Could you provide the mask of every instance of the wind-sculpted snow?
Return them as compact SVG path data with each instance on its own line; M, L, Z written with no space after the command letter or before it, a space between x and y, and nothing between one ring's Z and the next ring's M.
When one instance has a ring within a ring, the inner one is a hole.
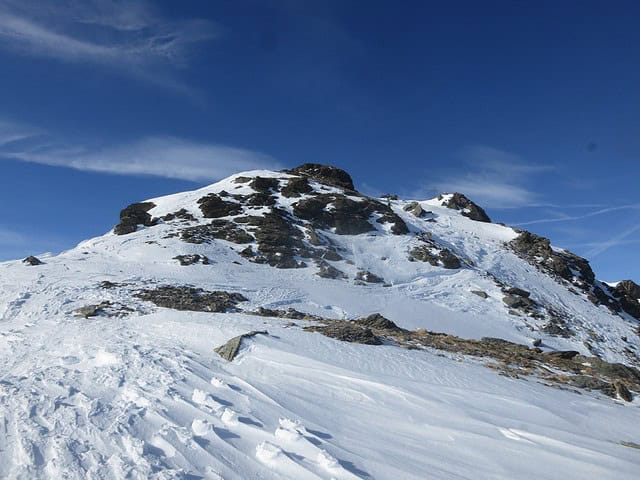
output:
M139 479L457 479L570 478L635 479L640 465L639 451L624 445L638 445L639 393L630 387L631 403L579 385L545 381L553 375L572 375L552 368L580 359L584 372L591 356L638 367L637 323L628 315L591 303L584 292L546 273L504 246L519 235L509 227L473 220L438 201L373 200L345 187L346 178L338 172L310 167L303 174L262 171L245 172L202 189L149 200L155 207L129 211L124 235L109 233L56 256L40 256L41 263L5 262L0 272L0 478ZM299 218L294 205L317 195L349 198L348 207L367 213L371 229L359 234L341 234L328 217L336 202L326 202L319 217ZM550 369L547 376L509 377L485 366L492 349L505 347L497 339L508 340L519 361ZM444 268L444 261L411 261L411 250L428 244L430 256L446 251L460 260L459 268ZM322 325L339 329L353 319L351 332L378 340L356 344L323 335ZM267 332L234 343L230 362L213 350L248 332ZM278 248L279 231L268 218L274 212L285 224L290 243ZM544 331L554 318L572 332L564 337ZM555 351L574 351L572 359L542 360ZM535 343L540 350L532 361L525 346ZM392 232L399 218L409 233ZM364 277L383 279L379 284L361 281ZM476 357L466 347L478 349Z

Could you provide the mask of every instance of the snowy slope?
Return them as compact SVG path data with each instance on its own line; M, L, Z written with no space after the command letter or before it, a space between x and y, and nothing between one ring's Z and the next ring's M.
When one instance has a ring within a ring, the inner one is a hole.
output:
M195 245L174 235L181 227L207 223L197 201L210 193L252 194L251 185L237 182L238 177L278 178L283 185L292 175L265 170L241 173L200 190L153 199L149 215L159 218L184 208L194 219L182 222L164 221L123 236L110 232L32 267L16 261L0 264L0 478L63 478L388 479L637 478L640 452L620 442L639 442L640 402L625 403L594 393L552 388L533 378L510 379L486 368L480 360L434 350L407 350L394 345L371 346L342 342L300 329L300 322L249 314L258 308L295 309L322 317L352 319L379 312L406 329L424 328L469 338L496 337L526 344L541 338L545 349L596 351L603 359L634 365L637 321L594 304L514 254L503 245L518 235L509 227L471 220L436 199L419 202L427 214L420 218L404 210L410 201L390 201L393 212L405 222L411 233L393 236L385 222L369 233L354 235L321 232L343 258L330 263L348 276L344 279L320 278L312 261L305 268L283 269L253 262L238 253L245 247L222 239ZM224 313L191 312L159 307L135 297L137 290L159 285L189 285L244 294L241 311ZM565 338L541 332L542 319L508 312L497 278L504 285L526 289L539 305L551 305L569 318L575 335ZM464 261L461 269L448 269L408 259L407 252L417 244L415 233L425 232ZM212 351L232 337L254 330L269 331L245 342L238 359L229 363ZM132 309L119 316L78 317L73 310L106 301ZM291 199L274 192L276 207L291 213L295 203L319 192L344 194L343 189L310 181L314 191ZM186 254L204 254L211 263L181 266L173 257ZM385 284L354 283L358 270L382 276ZM269 206L252 206L252 216L269 212ZM102 289L103 280L122 286ZM470 291L486 291L486 300Z

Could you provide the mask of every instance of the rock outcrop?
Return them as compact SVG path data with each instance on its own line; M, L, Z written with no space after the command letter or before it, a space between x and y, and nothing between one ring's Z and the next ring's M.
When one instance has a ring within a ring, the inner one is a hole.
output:
M516 254L544 272L559 280L564 280L584 291L591 302L597 305L605 305L614 312L625 311L640 320L640 304L632 299L628 292L628 288L634 288L628 283L620 289L612 289L596 281L595 275L588 261L568 251L552 248L549 239L539 236L527 231L516 230L520 235L508 243L508 247L512 249Z
M307 177L311 178L317 182L349 190L355 190L352 178L347 172L337 167L319 164L307 163L292 169L284 170L285 173Z
M484 210L465 196L464 194L458 193L449 194L451 198L446 198L443 194L437 198L444 200L443 205L448 208L459 210L461 214L473 220L477 221L490 223L491 220Z
M186 286L162 286L154 289L145 289L137 293L136 297L142 300L149 301L160 307L186 311L217 312L235 311L238 303L247 301L246 297L238 293L233 293L222 291L208 291L203 289Z
M29 256L24 259L21 261L25 264L31 266L36 266L45 264L41 260L34 256Z
M141 203L135 203L128 206L120 212L120 223L115 226L113 230L116 235L123 235L135 232L137 229L138 225L149 226L155 225L156 223L148 212L150 210L156 206L153 202L143 202Z
M221 346L216 348L214 351L221 357L228 361L233 361L238 354L242 345L243 340L253 337L260 334L264 335L268 335L268 331L253 331L234 337Z

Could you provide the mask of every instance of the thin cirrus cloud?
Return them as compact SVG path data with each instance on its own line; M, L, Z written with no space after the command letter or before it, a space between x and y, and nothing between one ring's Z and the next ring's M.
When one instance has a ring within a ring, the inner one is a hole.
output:
M459 158L464 165L467 173L462 175L458 173L445 175L431 184L431 189L441 192L461 192L487 207L496 208L508 208L529 206L540 203L539 195L528 187L527 180L536 175L551 171L554 167L547 165L539 165L527 163L518 155L491 147L478 145L466 148L460 152Z
M201 19L191 19L179 21L169 21L163 18L147 3L126 4L111 0L61 0L57 2L48 2L37 0L4 0L0 6L0 48L19 54L50 58L66 62L98 64L167 87L188 92L189 88L172 75L174 70L188 66L190 55L196 46L217 36L219 31L212 22Z
M232 146L201 142L170 136L156 135L112 145L101 146L65 143L39 130L0 119L0 158L88 171L126 175L148 175L187 180L198 182L216 180L240 171L268 168L272 169L281 167L272 156L251 150Z

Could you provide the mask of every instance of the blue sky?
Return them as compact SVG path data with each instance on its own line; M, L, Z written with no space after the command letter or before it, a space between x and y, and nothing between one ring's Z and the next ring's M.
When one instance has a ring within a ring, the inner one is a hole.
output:
M336 1L247 1L123 2L111 0L0 0L0 200L4 207L0 222L0 260L68 248L86 238L104 233L116 222L119 210L130 202L200 186L243 169L288 167L307 162L331 163L349 170L361 191L427 198L444 191L461 191L486 208L493 219L529 229L590 259L600 279L640 278L640 28L640 4L634 1L444 2Z

